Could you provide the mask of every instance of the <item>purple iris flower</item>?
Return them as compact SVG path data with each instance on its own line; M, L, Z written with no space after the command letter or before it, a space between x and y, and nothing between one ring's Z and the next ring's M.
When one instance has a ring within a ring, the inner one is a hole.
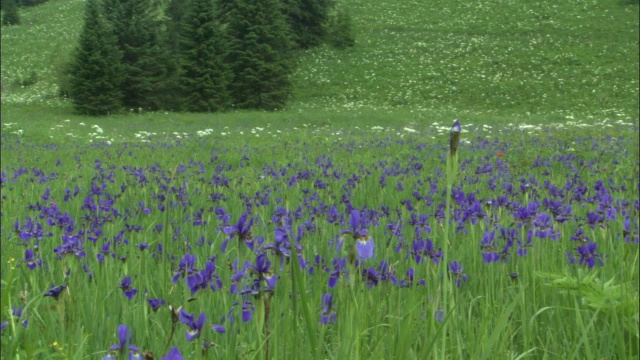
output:
M413 287L414 283L415 272L413 268L410 268L406 271L405 275L405 279L401 280L398 284L399 286L405 288L403 287L409 288ZM425 286L426 286L426 280L422 279L418 281L418 285Z
M559 233L555 232L553 228L552 217L543 212L538 214L532 224L535 229L535 236L541 238L549 238L555 241L559 237Z
M387 261L383 260L382 260L379 265L378 269L380 274L380 280L385 281L389 280L390 281L395 285L399 285L397 278L396 278L392 267L390 267Z
M8 325L8 321L2 321L4 322L0 323L0 333L4 331L4 330Z
M261 254L256 257L256 261L255 265L250 263L246 265L246 269L250 272L256 274L258 277L258 282L264 280L267 285L267 287L263 290L268 291L273 291L275 287L278 280L278 276L273 274L270 268L271 264L266 254Z
M117 358L116 353L125 353L128 349L128 359L133 360L142 360L143 358L142 354L140 354L139 349L136 345L131 344L132 336L130 329L125 325L118 325L118 337L119 343L112 345L109 349L109 353L101 360L114 360Z
M439 264L441 257L442 259L443 254L441 249L436 249L430 239L422 240L424 239L417 239L412 244L412 250L411 254L413 255L414 259L418 264L422 262L424 258L430 258L436 265Z
M591 211L587 212L587 222L592 229L593 229L598 225L602 227L605 219L604 220L604 215L600 212L594 211Z
M190 327L190 329L186 331L186 339L190 342L196 339L200 336L200 332L206 320L206 317L204 313L201 313L198 318L197 322L195 321L194 314L190 314L184 311L185 310L180 310L179 316L180 322Z
M487 264L500 261L501 255L497 251L497 247L494 241L495 235L495 230L491 231L485 230L484 236L481 241L481 246L483 261Z
M68 285L57 285L57 286L52 284L47 292L44 293L44 296L50 296L57 300L62 292L67 286Z
M527 233L527 237L526 241L522 240L518 240L517 242L518 244L518 248L517 253L518 255L523 257L528 255L529 248L533 247L532 238L534 233L533 229L529 229Z
M460 263L456 261L449 263L449 271L452 276L453 276L456 283L457 287L460 287L463 281L466 282L468 278L468 277L464 272L464 270Z
M627 238L631 232L631 224L629 216L626 216L624 220L623 221L623 236L624 236L626 241L628 242Z
M583 243L588 243L590 240L590 238L584 234L584 229L583 231L582 227L578 227L574 233L570 238L571 240L576 241Z
M333 297L331 293L325 293L322 298L322 314L319 322L323 325L336 322L336 312L332 310L333 301Z
M222 283L218 274L215 273L216 269L215 261L207 261L204 268L200 272L196 272L188 276L187 283L193 295L195 293L199 290L209 287L214 291L222 287Z
M374 249L375 249L375 245L372 238L368 237L369 238L361 238L357 239L356 246L356 250L360 258L365 259L367 259L373 257Z
M333 260L333 264L334 268L330 275L328 282L329 289L330 288L334 288L336 285L339 279L340 275L344 273L349 273L346 269L346 259L344 258L337 258Z
M62 236L63 244L55 248L54 251L58 256L59 260L66 255L72 254L79 258L82 258L86 256L84 249L84 242L83 238L79 235L75 234L63 234Z
M253 224L254 219L252 218L247 221L248 215L250 214L246 212L242 214L237 223L223 228L224 233L230 236L226 239L225 239L221 246L221 249L223 253L226 251L226 247L229 240L235 236L238 236L240 242L244 242L244 241L252 238L251 228Z
M255 308L252 302L248 300L245 300L242 304L241 308L242 308L241 318L243 323L249 322L252 318L253 312ZM236 306L240 303L236 302L232 304L231 308L228 313L229 322L233 324L234 318L232 314L236 307Z
M219 333L226 333L226 330L224 326L217 324L212 324L211 326L212 330L213 330Z
M501 259L501 255L495 252L484 252L482 253L483 261L484 263L488 264L500 261Z
M485 230L483 238L481 240L481 249L485 250L490 251L495 249L495 245L494 241L495 237L495 231L496 230L492 231Z
M195 267L196 262L196 258L194 255L187 253L179 262L177 271L172 279L172 281L175 285L179 279L185 276L194 274L197 270Z
M280 266L282 270L285 258L289 258L291 254L290 251L290 246L289 233L291 232L290 228L281 228L279 227L275 229L275 243L271 244L268 244L263 247L264 250L270 249L272 253L280 258ZM302 228L299 229L299 235L302 230Z
M366 282L366 285L369 289L374 286L377 286L380 280L380 274L375 268L371 267L366 269L363 268L363 275L362 273L363 278Z
M149 305L155 313L161 306L162 306L167 302L163 299L147 299L147 301Z
M34 270L37 266L41 266L42 264L42 259L37 258L35 255L34 251L30 249L26 249L25 252L25 256L22 260L27 264L27 266L30 270Z
M17 318L18 321L23 314L23 308L22 306L16 307L12 306L12 315ZM28 321L29 320L25 319L20 323L26 328L28 327Z
M133 288L131 287L132 281L130 277L127 276L123 278L119 287L122 289L126 297L130 300L137 294L138 290L137 288Z
M633 232L631 226L631 222L629 216L626 216L624 220L623 221L623 235L624 241L628 243L632 241L635 244L639 243L638 242L638 233L636 228ZM636 211L637 213L637 208L638 200L636 200Z
M47 201L50 199L50 189L48 188L46 188L42 196L41 197L42 200Z
M181 360L185 359L182 356L182 355L177 346L176 346L169 350L169 351L165 357L161 358L161 360Z
M539 203L533 201L524 206L516 208L513 214L514 219L522 223L528 224L533 220L537 214L539 210Z
M410 219L409 224L427 233L431 233L432 231L429 224L429 219L428 221L429 215L427 214L422 214L416 215L416 213L412 213ZM416 234L418 234L418 231L416 231Z
M246 323L247 322L248 322L252 319L252 315L255 308L252 302L250 301L244 301L242 305L242 321Z
M368 233L365 222L361 220L360 214L357 209L353 209L350 214L350 227L341 231L341 235L351 235L356 241L355 247L359 257L363 259L367 259L372 257L375 249L375 244L372 238Z
M596 242L591 242L583 246L576 247L576 252L578 256L577 263L580 265L587 265L588 268L593 268L598 262L601 266L605 266L600 253L596 252L598 246ZM575 264L577 258L570 253L566 253L567 257L570 263Z

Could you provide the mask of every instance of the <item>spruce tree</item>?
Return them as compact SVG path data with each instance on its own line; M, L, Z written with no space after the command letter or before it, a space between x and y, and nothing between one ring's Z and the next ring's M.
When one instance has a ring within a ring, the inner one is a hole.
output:
M111 30L100 14L99 0L87 0L83 27L73 62L70 67L70 96L75 109L78 113L92 115L104 115L121 110L123 95L120 88L123 75L123 69L120 63L121 59L121 54L117 47L116 40Z
M329 24L329 28L327 36L329 44L338 49L344 49L355 46L355 39L352 28L350 15L343 9L339 9L330 20Z
M2 26L15 25L20 25L20 19L18 5L18 0L5 0L3 9Z
M225 24L229 21L227 16L228 14L231 10L233 5L236 0L215 0L218 13L222 23Z
M164 108L165 100L171 97L170 58L166 44L162 42L160 37L161 23L155 14L154 8L149 0L105 0L105 16L109 21L118 40L118 46L122 54L122 61L125 71L125 78L123 82L122 89L124 96L124 105L132 110Z
M188 9L189 1L185 0L168 0L166 6L162 21L164 30L161 37L161 42L168 52L167 63L167 76L163 84L163 93L161 97L164 105L163 108L173 110L182 110L182 101L184 96L181 92L179 82L180 71L179 68L181 49L181 39L183 35L183 21Z
M226 27L230 38L230 46L227 60L234 75L230 87L233 103L236 108L244 108L270 110L280 109L284 107L291 90L290 75L293 70L293 56L289 30L287 25L278 0L237 0L229 4Z
M297 47L304 49L316 46L322 43L327 33L327 24L329 20L330 11L334 4L334 0L285 0L285 12L290 29Z
M181 90L184 95L183 110L198 112L217 111L226 108L229 103L229 96L227 87L229 80L229 73L225 61L225 44L212 0L192 0L190 10L185 17L183 30L184 40L181 46L182 57L180 79Z
M166 39L169 46L169 51L174 55L178 55L180 52L180 42L183 25L183 19L188 9L186 0L169 0L165 13L165 17Z

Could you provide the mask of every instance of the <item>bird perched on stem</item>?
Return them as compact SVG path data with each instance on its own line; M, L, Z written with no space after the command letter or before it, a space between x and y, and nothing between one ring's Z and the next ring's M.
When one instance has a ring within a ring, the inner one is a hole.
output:
M460 137L461 130L461 126L459 120L460 119L456 119L454 123L454 124L450 130L450 135L449 146L450 156L452 160L456 155Z

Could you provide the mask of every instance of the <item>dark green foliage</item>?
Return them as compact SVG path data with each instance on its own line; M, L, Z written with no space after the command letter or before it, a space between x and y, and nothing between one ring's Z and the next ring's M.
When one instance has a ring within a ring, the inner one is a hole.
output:
M292 47L288 28L278 0L238 0L229 4L230 9L226 15L228 21L226 25L230 39L230 50L227 59L233 74L233 78L230 88L234 107L239 108L270 110L283 109L291 90L291 85L289 77L293 69Z
M100 14L99 0L87 0L84 23L75 57L70 67L70 95L75 109L78 113L92 115L103 115L118 111L122 106L123 95L120 89L123 76L123 69L120 63L121 53L116 46L116 39L111 30Z
M181 37L183 33L183 19L188 9L189 1L185 0L169 0L164 11L164 16L162 20L164 29L161 40L168 53L167 62L167 75L163 85L164 89L161 96L164 109L173 110L181 110L183 97L180 91L179 80L180 73L179 67L181 48Z
M42 4L46 2L48 2L48 0L19 0L21 6L26 7L34 6Z
M5 6L9 4L9 2L14 2L18 5L22 7L28 7L42 4L46 2L48 2L48 0L3 0L5 1L0 1L0 9L4 9Z
M350 14L340 8L332 18L329 26L328 41L333 47L340 49L346 49L344 48L355 46L355 38L353 34Z
M182 19L187 11L187 6L188 4L186 0L170 0L165 13L166 20L165 24L166 32L166 37L169 47L170 52L175 55L180 53L180 41L182 29Z
M228 18L227 16L229 12L230 12L235 1L236 0L215 0L218 13L220 18L223 23L226 23Z
M285 5L284 9L291 31L293 39L297 47L304 49L319 45L323 42L327 32L327 26L330 11L334 4L334 0L284 0Z
M70 98L72 90L72 80L73 56L72 52L65 52L65 54L55 58L54 68L57 81L58 89L58 96L64 98Z
M20 25L20 19L17 0L5 0L3 9L2 24L3 26L12 25Z
M215 8L211 0L192 0L191 7L184 20L183 34L181 72L180 79L181 93L184 94L182 108L187 111L202 112L222 110L228 106L230 100L227 88L230 74L225 63L225 44L220 26L217 20Z
M117 38L118 47L122 53L122 63L124 67L125 77L122 86L124 97L124 106L134 110L145 109L157 109L164 108L165 100L172 97L169 53L160 38L161 23L157 18L149 0L105 0L105 16L109 21Z
M38 76L36 71L32 70L28 77L21 78L17 79L14 83L13 85L19 87L25 88L33 85L37 83L38 81Z

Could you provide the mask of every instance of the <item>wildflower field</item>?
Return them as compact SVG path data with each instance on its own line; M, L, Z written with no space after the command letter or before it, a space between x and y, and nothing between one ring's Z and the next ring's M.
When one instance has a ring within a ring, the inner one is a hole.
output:
M293 78L295 90L288 109L272 113L243 111L211 114L141 112L94 118L73 114L69 102L58 95L62 70L78 38L84 0L55 0L21 11L22 25L2 28L2 98L0 134L1 359L637 359L639 355L639 222L638 3L629 0L569 1L430 1L427 8L421 0L339 1L353 17L357 46L341 52L324 45L304 52ZM448 156L453 120L459 117L461 129L456 157Z
M116 141L98 125L61 122L60 128L88 131L84 137L29 141L16 123L2 124L2 358L118 358L123 357L212 358L398 358L632 358L638 356L638 122L569 123L540 125L508 124L498 127L463 122L456 169L446 165L450 123L410 127L356 126L346 130L329 126L302 125L298 128L228 127L221 132L206 128L190 134L138 132Z

